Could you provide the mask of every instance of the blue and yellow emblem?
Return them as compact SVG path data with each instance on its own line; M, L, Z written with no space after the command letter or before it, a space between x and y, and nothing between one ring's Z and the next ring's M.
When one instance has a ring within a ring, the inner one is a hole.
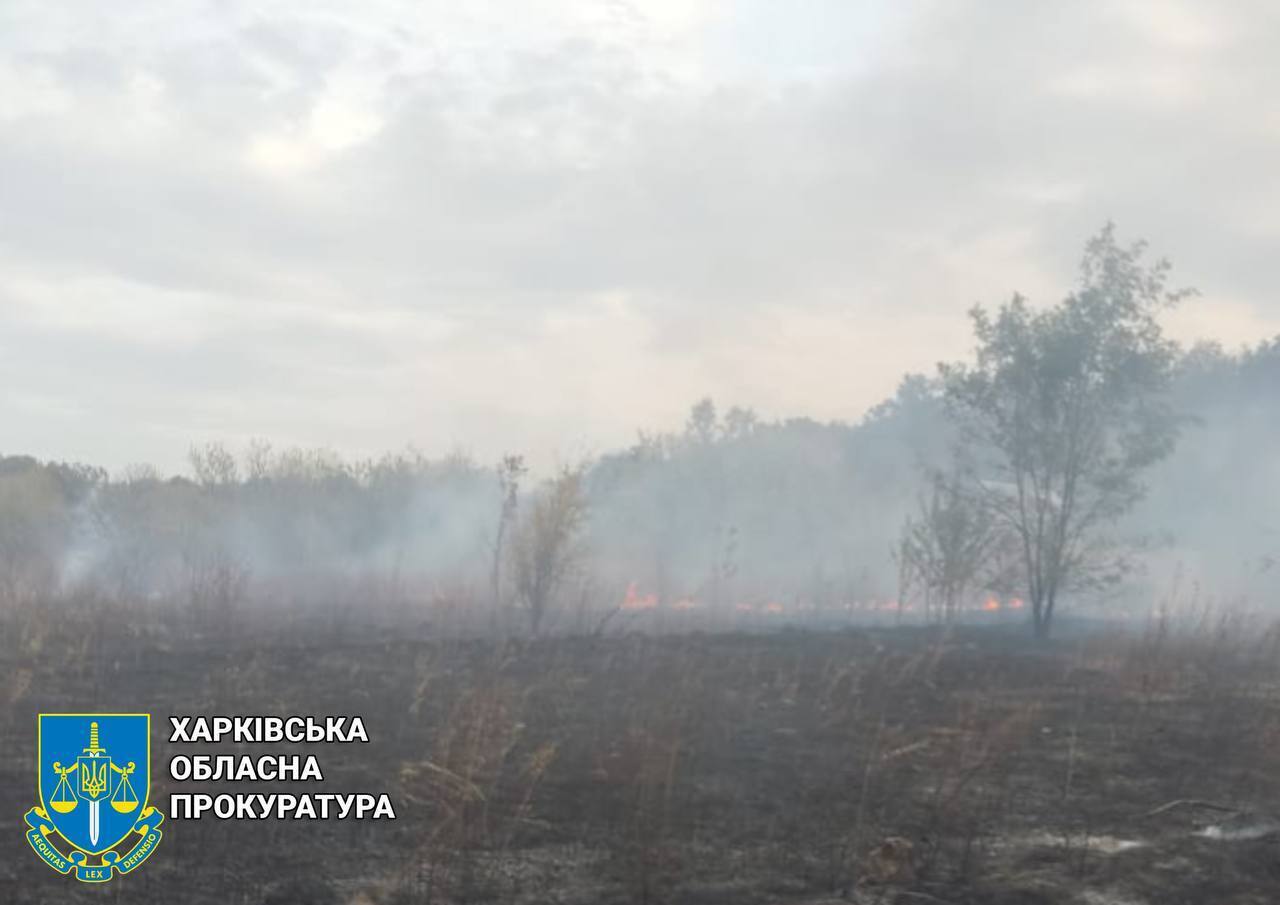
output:
M148 804L150 781L150 716L145 714L43 714L38 717L37 779L40 805L27 813L27 839L39 857L63 875L74 869L78 880L89 882L106 882L116 873L126 874L136 869L151 855L163 836L159 829L164 815Z

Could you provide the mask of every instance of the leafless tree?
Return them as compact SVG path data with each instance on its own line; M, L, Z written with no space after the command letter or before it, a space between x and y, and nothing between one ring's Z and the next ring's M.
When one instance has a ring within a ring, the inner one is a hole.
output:
M587 513L587 504L583 486L582 468L564 468L530 504L523 518L519 521L513 544L515 584L518 595L529 611L531 630L535 636L541 631L548 609L556 594L579 561L582 553L580 541Z
M493 546L493 554L490 578L495 619L502 607L502 566L504 554L504 544L508 531L516 516L519 498L520 484L527 471L527 467L522 456L509 454L503 457L496 468L501 496L500 513Z
M999 541L998 526L980 499L966 493L958 480L942 474L934 474L930 494L921 500L918 514L908 520L904 528L900 549L901 565L915 578L925 594L926 612L936 608L937 617L946 621L952 620L965 596L980 580Z
M235 456L221 444L214 442L199 446L192 446L188 453L188 459L197 482L206 487L230 486L238 482L239 472Z
M51 592L57 584L71 516L56 479L46 469L32 468L0 475L0 603L19 603L32 601Z

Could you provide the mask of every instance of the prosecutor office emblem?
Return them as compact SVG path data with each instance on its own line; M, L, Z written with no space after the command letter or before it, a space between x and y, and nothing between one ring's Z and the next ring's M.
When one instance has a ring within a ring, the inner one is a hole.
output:
M27 840L40 858L63 875L75 870L76 879L86 882L107 882L117 873L128 874L150 857L162 838L159 828L165 817L148 803L150 780L150 716L145 714L42 714L38 718L37 786L40 804L26 814Z

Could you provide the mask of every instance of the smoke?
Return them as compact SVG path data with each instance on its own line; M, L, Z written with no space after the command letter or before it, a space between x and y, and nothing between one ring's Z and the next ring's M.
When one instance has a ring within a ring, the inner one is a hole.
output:
M234 601L264 607L348 595L347 607L418 604L448 596L455 606L492 604L491 576L503 496L494 468L457 455L435 460L410 451L373 461L346 461L328 451L274 450L260 442L241 454L213 445L192 451L192 476L164 476L140 466L111 479L99 469L16 457L0 459L0 592L7 601L85 595L132 601L167 600L199 607ZM934 383L913 376L858 424L760 420L743 408L719 414L710 400L697 404L682 431L643 435L633 447L600 456L585 471L588 513L579 565L561 592L604 612L631 599L634 608L716 612L828 610L893 603L901 589L891 551L925 487L925 474L946 462L952 438ZM1116 529L1117 540L1133 548L1135 568L1118 594L1066 601L1067 612L1143 612L1171 597L1275 608L1269 587L1280 567L1280 345L1279 341L1233 355L1205 345L1185 355L1172 401L1187 418L1176 453L1149 474L1147 497ZM525 481L516 517L541 490L537 481ZM981 608L988 592L975 588L975 608Z

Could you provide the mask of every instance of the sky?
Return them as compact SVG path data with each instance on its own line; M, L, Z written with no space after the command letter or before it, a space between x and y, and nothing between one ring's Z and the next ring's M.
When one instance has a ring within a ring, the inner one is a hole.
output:
M755 408L762 416L852 420L892 392L902 375L968 354L967 308L1021 293L1050 304L1071 288L1083 242L1109 220L1174 263L1174 281L1202 292L1167 319L1173 336L1239 347L1280 333L1274 257L1280 241L1280 6L1266 0L1233 3L812 0L536 2L142 0L125 4L4 0L0 4L0 453L181 470L190 444L217 441L239 449L254 437L362 456L412 445L431 455L464 450L485 461L518 450L542 467L631 443L638 429L676 428L698 397Z

